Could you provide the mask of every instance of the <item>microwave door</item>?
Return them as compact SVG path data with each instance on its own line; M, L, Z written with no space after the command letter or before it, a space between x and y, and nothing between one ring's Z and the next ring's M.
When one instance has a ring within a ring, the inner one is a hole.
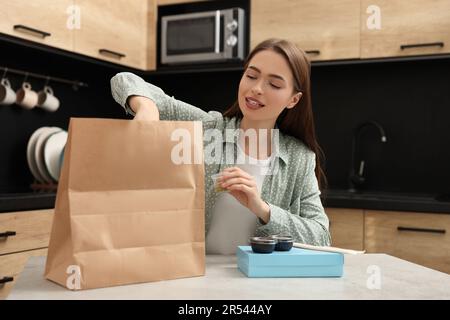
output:
M220 10L215 11L190 14L185 14L163 17L162 22L161 53L161 62L164 64L171 64L193 62L199 62L219 60L224 59L224 18Z

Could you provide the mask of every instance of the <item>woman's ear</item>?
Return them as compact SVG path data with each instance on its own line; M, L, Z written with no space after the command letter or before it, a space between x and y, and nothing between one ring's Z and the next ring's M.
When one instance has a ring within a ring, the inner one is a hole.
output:
M293 96L290 103L288 104L286 108L291 109L299 102L302 97L302 92L299 92Z

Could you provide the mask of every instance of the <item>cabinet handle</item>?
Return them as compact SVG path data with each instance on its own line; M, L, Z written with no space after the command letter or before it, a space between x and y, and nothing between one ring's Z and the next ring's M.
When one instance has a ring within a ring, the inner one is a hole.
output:
M7 232L0 233L0 238L7 238L11 236L15 236L16 234L16 232L14 231L5 231Z
M14 30L21 31L27 31L32 32L37 34L43 38L50 36L51 36L51 33L50 33L36 29L29 27L28 27L24 25L15 25L13 26Z
M99 49L99 53L103 55L113 55L117 57L119 59L126 57L126 55L121 53L105 49Z
M400 48L402 50L411 48L424 47L428 47L435 46L444 47L444 42L435 42L431 43L425 43L419 44L401 45Z
M7 277L0 278L0 284L4 284L8 282L12 282L14 281L14 277L10 277L6 276Z
M397 229L399 231L404 231L421 232L436 233L445 234L447 230L443 229L434 229L422 228L406 227L398 226Z
M320 54L320 50L306 50L305 53L310 54L318 55Z

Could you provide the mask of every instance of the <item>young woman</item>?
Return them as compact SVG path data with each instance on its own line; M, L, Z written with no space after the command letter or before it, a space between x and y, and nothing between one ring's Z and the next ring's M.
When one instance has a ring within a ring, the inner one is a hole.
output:
M168 120L202 121L204 133L211 128L223 132L223 151L219 163L205 163L205 185L206 195L205 212L207 253L234 254L238 245L247 245L249 237L279 234L290 235L298 242L316 245L330 245L329 223L320 199L320 191L325 179L320 162L321 150L316 140L310 93L310 64L304 52L289 41L278 39L268 39L255 47L246 59L244 71L239 87L237 101L222 114L216 111L206 112L196 107L168 96L159 88L130 73L119 73L110 80L113 98L139 121ZM267 156L255 151L246 133L257 130L257 144L268 151ZM218 184L229 192L217 193L211 175L220 173ZM227 150L232 150L234 158L247 160L230 163L225 160ZM230 137L226 132L231 130L240 132ZM271 170L277 162L277 171ZM205 138L205 151L208 145Z

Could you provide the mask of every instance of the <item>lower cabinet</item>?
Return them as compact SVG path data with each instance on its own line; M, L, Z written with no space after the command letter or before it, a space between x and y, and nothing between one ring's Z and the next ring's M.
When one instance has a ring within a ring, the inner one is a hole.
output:
M376 211L366 210L364 227L365 229L365 248L368 253L385 253L434 269L450 274L450 215L446 214L416 213L408 212Z
M28 259L33 256L46 256L52 223L54 209L49 210L39 210L9 213L0 213L0 299L5 299L9 293Z
M47 256L47 249L40 249L38 250L33 250L24 252L5 255L0 256L0 300L4 299L6 298L16 282L20 274L29 258L35 256Z
M327 208L326 212L330 221L330 230L332 241L332 246L356 250L364 250L364 211L360 209Z
M358 209L334 208L325 208L330 221L330 231L332 239L332 246L360 250L364 250L368 253L384 253L443 272L450 273L450 214L421 213L411 212L381 211Z

